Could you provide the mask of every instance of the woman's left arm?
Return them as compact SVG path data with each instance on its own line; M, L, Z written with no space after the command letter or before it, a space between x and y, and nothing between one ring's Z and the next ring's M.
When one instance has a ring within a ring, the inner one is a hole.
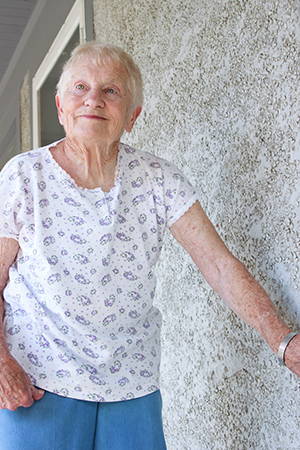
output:
M285 324L281 318L266 292L251 275L242 263L231 254L219 236L198 202L196 202L170 229L175 238L188 252L206 280L210 285L228 304L237 315L244 321L255 328L266 341L272 350L277 355L280 344L285 337L292 331ZM300 376L300 333L288 345L285 355L285 363L291 371Z

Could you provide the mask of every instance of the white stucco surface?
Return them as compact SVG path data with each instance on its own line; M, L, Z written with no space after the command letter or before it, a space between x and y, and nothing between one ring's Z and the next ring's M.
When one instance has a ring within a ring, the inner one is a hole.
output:
M132 133L123 139L130 144L152 152L177 164L200 190L204 208L229 248L247 267L268 292L289 325L295 329L300 329L300 286L299 263L300 211L300 157L299 134L300 119L299 2L295 0L272 1L268 0L94 0L95 38L118 44L132 54L141 69L145 84L145 103L143 112ZM208 286L188 256L168 233L157 272L159 280L156 301L163 314L162 390L164 402L164 421L168 450L234 449L295 450L300 448L300 380L286 369L278 366L276 358L256 332L240 321Z

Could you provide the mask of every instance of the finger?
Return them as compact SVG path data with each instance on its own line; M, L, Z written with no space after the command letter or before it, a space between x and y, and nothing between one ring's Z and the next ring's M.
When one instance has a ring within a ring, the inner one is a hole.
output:
M39 400L44 396L45 392L44 390L33 387L32 388L32 394L34 401Z
M0 407L0 409L4 410L5 409L9 409L7 410L13 411L17 410L20 406L22 406L19 401L15 399L10 399L12 400L8 400L1 402ZM33 399L32 402L33 404ZM28 405L29 407L29 404Z
M5 408L14 411L20 407L30 407L34 402L33 394L31 388L31 386L26 386L28 387L23 387L10 393L10 395L2 396L2 400L3 399L5 404Z

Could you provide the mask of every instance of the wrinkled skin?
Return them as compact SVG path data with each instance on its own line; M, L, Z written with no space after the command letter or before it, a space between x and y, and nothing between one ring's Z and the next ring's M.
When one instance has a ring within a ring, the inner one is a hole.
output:
M18 362L14 359L10 353L6 342L2 319L3 317L3 298L2 293L7 283L9 267L13 264L19 249L18 242L13 239L0 238L0 286L1 290L0 303L0 316L1 320L0 325L0 409L8 409L12 411L16 410L19 406L29 407L37 400L41 399L45 391L39 390L32 385L30 378Z

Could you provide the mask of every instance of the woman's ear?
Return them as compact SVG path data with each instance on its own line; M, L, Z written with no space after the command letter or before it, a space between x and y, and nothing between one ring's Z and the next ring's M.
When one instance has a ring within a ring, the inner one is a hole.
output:
M57 95L56 94L55 99L57 109L59 122L62 126L64 125L63 120L63 109L61 100L59 96Z
M133 127L135 122L140 114L142 110L142 107L137 107L132 113L130 118L125 127L125 130L129 133L130 133Z

